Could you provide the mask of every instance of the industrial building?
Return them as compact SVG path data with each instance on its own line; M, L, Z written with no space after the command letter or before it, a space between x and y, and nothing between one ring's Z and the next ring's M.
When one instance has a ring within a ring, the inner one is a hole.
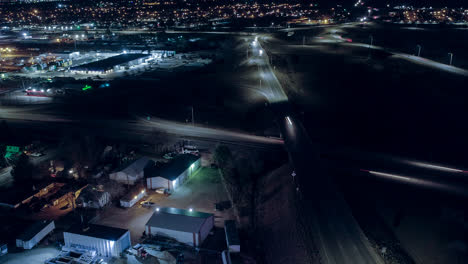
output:
M142 157L135 161L129 165L110 174L109 173L109 178L111 179L125 184L134 185L136 181L144 178L145 169L154 165L154 161L147 157Z
M200 166L200 157L190 154L182 154L177 156L169 162L161 165L150 168L146 171L146 175L145 175L147 187L149 189L155 189L164 188L170 190L176 190L178 186L182 185Z
M92 62L71 68L70 71L72 72L84 74L106 74L111 73L115 71L121 70L128 66L138 65L153 59L153 55L149 54L121 54L103 60Z
M128 193L123 197L120 200L120 204L122 207L126 207L128 208L133 206L134 205L143 198L146 194L146 192L144 188L142 187L135 187Z
M72 226L70 230L64 232L65 247L84 249L94 251L99 255L107 257L117 257L125 250L131 246L130 233L128 230L106 226L90 224L84 228L79 225Z
M34 223L28 227L17 237L16 242L16 246L20 248L29 249L33 248L37 244L46 236L55 229L54 221L42 220L44 221L39 221Z
M146 234L153 236L155 235L173 238L182 243L193 246L198 247L201 245L208 235L214 225L214 215L212 214L190 210L179 209L175 208L158 208L146 224Z

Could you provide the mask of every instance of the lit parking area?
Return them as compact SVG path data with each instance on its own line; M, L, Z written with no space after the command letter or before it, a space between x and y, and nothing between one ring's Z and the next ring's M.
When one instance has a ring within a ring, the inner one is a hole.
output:
M215 203L226 201L229 199L222 183L217 169L202 167L183 185L179 187L172 195L168 196L157 193L153 190L147 190L148 196L141 200L151 201L155 205L143 207L139 203L130 208L120 208L114 205L107 207L93 223L98 224L122 228L130 230L132 245L140 242L145 229L145 225L157 207L172 207L184 209L192 208L193 210L215 214L215 227L223 227L224 220L229 219L234 219L233 208L221 211L215 211Z
M17 253L9 253L1 257L0 258L0 263L11 264L44 264L45 261L58 255L60 251L56 248L50 246L46 247L41 247L32 249Z

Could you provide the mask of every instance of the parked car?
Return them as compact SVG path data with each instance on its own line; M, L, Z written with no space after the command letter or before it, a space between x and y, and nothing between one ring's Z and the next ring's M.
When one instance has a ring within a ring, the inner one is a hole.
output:
M153 202L148 201L145 201L140 203L143 207L152 207L157 205Z

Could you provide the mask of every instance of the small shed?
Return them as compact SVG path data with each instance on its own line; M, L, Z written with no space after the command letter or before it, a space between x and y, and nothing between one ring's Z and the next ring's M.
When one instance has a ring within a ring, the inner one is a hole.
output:
M175 190L187 180L200 166L200 157L195 155L189 154L182 154L175 157L174 159L167 163L157 166L148 169L146 175L146 183L148 189L157 189L162 188L170 190Z
M240 252L240 241L237 228L236 226L236 222L233 220L226 220L224 223L225 234L226 236L226 241L228 249L231 252Z
M44 221L38 221L29 226L17 237L16 242L16 246L22 248L27 249L31 249L37 244L46 236L55 229L54 221L42 220Z
M146 234L163 236L172 238L182 243L197 247L201 245L208 235L214 225L214 215L207 213L174 208L159 208L146 223Z

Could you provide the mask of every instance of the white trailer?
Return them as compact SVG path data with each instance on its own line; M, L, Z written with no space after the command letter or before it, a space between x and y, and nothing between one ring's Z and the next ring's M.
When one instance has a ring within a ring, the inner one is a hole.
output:
M22 248L27 249L31 249L37 244L46 236L55 229L54 221L49 221L46 220L42 221L38 221L31 225L22 232L16 240L16 246Z

